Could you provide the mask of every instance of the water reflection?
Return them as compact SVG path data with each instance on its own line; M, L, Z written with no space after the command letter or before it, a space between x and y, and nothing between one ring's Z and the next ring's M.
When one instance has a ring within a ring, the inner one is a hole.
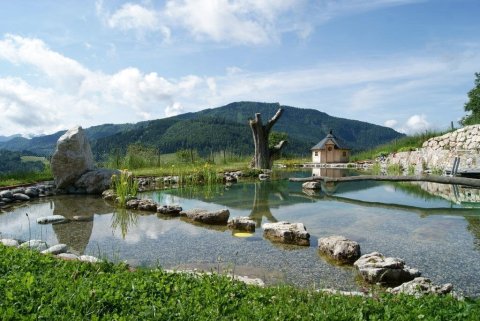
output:
M229 208L232 216L250 216L259 227L265 221L273 222L284 220L303 222L313 238L336 234L342 234L361 243L363 252L379 251L389 255L401 257L438 283L450 282L472 294L480 292L480 219L479 210L466 207L464 195L475 195L478 191L459 190L456 201L435 195L439 190L429 193L419 185L382 182L357 182L337 184L334 194L329 195L322 191L303 193L299 183L280 181L241 183L228 187L220 186L204 193L200 187L193 190L170 190L142 193L140 197L151 198L162 204L178 204L185 209L202 208L213 210L223 207ZM314 283L353 291L356 286L352 272L333 266L318 256L315 246L302 248L296 251L288 251L263 239L261 229L257 229L252 238L244 239L237 238L223 228L208 229L207 225L189 223L181 219L137 211L117 210L100 198L70 195L34 201L23 207L0 215L0 233L18 238L28 238L29 231L25 213L27 209L31 220L33 237L45 238L49 243L65 243L77 252L96 255L99 248L103 255L135 265L153 266L159 264L166 268L203 265L210 267L221 256L226 265L236 262L236 266L245 268L244 274L269 279L268 271L276 271L285 281L302 286L310 286ZM83 216L94 220L57 225L36 225L36 217L58 214L68 217ZM302 172L305 177L311 172Z
M249 217L256 222L256 226L260 227L262 223L264 217L270 222L276 222L278 221L273 215L270 208L269 202L269 198L270 194L274 194L277 198L283 201L289 196L285 191L279 184L271 184L271 182L259 182L254 184L254 194L253 201L252 210Z
M113 213L112 218L111 228L115 231L119 227L123 240L126 237L128 230L137 224L137 214L133 211L122 208L116 208Z
M68 244L70 248L79 253L84 253L91 237L94 223L94 214L106 214L112 212L112 207L106 203L101 198L88 196L65 195L52 198L53 208L54 206L53 215L61 215L71 220L71 222L67 224L58 224L52 225L52 227L59 243ZM75 216L80 216L86 218L90 217L92 220L72 221Z
M337 178L349 176L353 173L345 169L333 168L312 168L312 175L310 176L317 177L326 177Z

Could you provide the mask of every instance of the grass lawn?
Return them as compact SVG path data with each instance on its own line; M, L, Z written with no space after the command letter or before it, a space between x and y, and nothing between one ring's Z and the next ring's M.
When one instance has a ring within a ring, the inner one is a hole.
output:
M198 276L168 273L160 269L140 269L131 273L126 266L109 263L93 264L61 260L27 250L18 250L0 245L0 320L7 320L477 320L480 313L480 300L458 301L450 297L437 297L429 296L419 299L408 296L378 295L373 298L351 297L318 293L311 290L304 290L286 286L268 287L264 288L249 286L222 276Z

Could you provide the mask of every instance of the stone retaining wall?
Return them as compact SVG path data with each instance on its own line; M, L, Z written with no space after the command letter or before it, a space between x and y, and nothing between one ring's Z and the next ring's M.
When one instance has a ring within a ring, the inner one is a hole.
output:
M416 173L420 173L427 170L434 171L438 171L451 170L455 157L460 157L459 171L480 168L480 125L471 125L443 135L442 136L434 137L424 142L423 147L415 151L394 153L388 156L385 163L392 164L399 164L405 169L414 168Z

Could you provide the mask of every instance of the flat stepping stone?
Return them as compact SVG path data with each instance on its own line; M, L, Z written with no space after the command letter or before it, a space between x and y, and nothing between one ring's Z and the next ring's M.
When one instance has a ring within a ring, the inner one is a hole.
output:
M84 262L95 263L102 261L96 257L87 255L83 255L79 257L79 260Z
M383 284L401 284L412 280L417 277L419 277L421 273L416 269L411 268L405 265L405 263L402 259L390 257L386 257L382 254L378 252L371 252L373 253L366 254L360 257L354 264L362 277L366 282L374 284L378 283Z
M318 239L318 245L319 251L323 254L341 263L349 264L353 264L360 256L360 246L357 242L350 240L343 236L338 236L337 235Z
M10 247L19 247L19 245L20 245L18 241L13 239L1 239L0 242L1 243L5 246Z
M157 208L157 213L158 213L171 216L179 216L181 211L182 211L182 207L181 207L177 205L164 205L162 206L158 205Z
M76 255L71 253L61 253L57 255L57 257L65 260L77 260L80 258Z
M230 213L228 209L224 209L215 211L209 211L202 209L193 209L187 211L181 212L180 215L185 216L189 219L206 224L219 225L225 225L227 224Z
M77 215L79 216L74 216L72 217L72 221L79 222L89 222L94 220L94 216L92 215Z
M28 248L36 250L40 252L47 249L48 247L45 241L39 240L31 240L26 242L25 242L20 245L20 248Z
M436 285L432 283L430 279L423 277L417 277L411 281L404 283L397 287L386 290L389 292L395 294L403 293L404 294L412 295L418 298L424 295L444 295L452 292L453 288L453 284L449 283L441 285Z
M229 220L227 226L231 229L240 231L253 232L255 231L255 227L256 225L255 221L254 221L248 217L236 217Z
M61 215L53 215L49 216L41 217L37 218L37 223L40 224L48 224L61 223L68 222L68 219Z
M311 182L306 182L302 184L302 189L320 190L321 188L321 182L313 181L309 181Z
M13 195L13 199L21 201L29 201L30 199L30 197L29 196L22 193L16 193L14 194Z
M310 246L310 236L305 227L303 223L291 223L285 221L274 223L266 223L261 226L264 230L264 237L276 242L287 244L306 246Z
M55 255L67 252L68 250L68 246L65 244L58 244L40 252L43 254L51 254Z

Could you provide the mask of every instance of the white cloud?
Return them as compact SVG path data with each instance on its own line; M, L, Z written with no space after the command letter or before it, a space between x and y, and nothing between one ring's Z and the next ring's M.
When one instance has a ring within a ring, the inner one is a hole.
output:
M424 1L422 0L323 0L319 1L305 0L168 0L163 7L156 9L150 6L136 3L126 3L112 13L105 9L103 1L96 1L97 13L105 22L108 27L125 31L133 30L137 32L160 31L166 39L170 38L172 31L185 32L198 41L210 41L229 44L258 45L279 41L282 35L288 33L296 33L300 39L305 39L312 33L316 26L339 16L350 15L374 10L382 7L395 6Z
M109 17L107 21L108 25L112 28L118 28L122 30L132 30L139 29L152 30L156 30L158 26L158 18L156 13L154 10L150 10L137 4L126 3L118 10Z
M410 135L426 131L427 130L432 129L432 124L427 120L427 116L424 114L414 114L407 119L404 123L400 125L398 121L393 119L385 121L384 125L392 128L400 132L405 134Z
M160 13L158 13L155 9L132 3L124 3L119 9L112 14L105 10L103 1L96 1L96 7L97 13L104 21L107 26L113 29L118 29L124 31L135 31L139 37L143 38L146 32L159 32L162 34L164 41L168 41L171 33L170 29L165 25L161 23Z
M165 110L165 115L168 117L175 116L184 112L184 108L183 107L180 103L176 102L171 105L167 106L167 107Z
M86 127L94 124L132 122L175 115L187 111L195 111L207 106L213 107L240 100L275 101L295 106L318 108L335 116L351 118L382 124L387 120L395 119L399 122L393 126L407 132L422 130L434 122L439 110L454 110L448 106L463 106L464 95L445 93L454 83L466 82L471 87L472 70L480 63L480 55L463 56L459 49L461 59L457 61L454 67L447 61L433 57L387 57L380 59L321 64L304 68L271 72L253 72L235 67L227 68L223 74L206 76L190 75L174 78L167 78L155 72L144 72L132 66L112 73L91 70L76 61L53 50L40 40L11 35L6 35L0 42L0 61L18 65L29 74L30 68L36 72L33 78L0 77L0 112L3 116L0 120L0 134L36 134L64 129L76 124ZM424 114L407 122L408 117L418 113L419 109Z
M32 85L24 79L8 77L0 78L0 110L2 117L0 124L3 133L39 134L39 131L49 133L78 124L85 126L101 123L114 122L129 122L162 117L183 111L179 100L186 100L193 97L192 93L200 89L205 94L209 92L214 81L191 75L176 79L167 79L154 72L144 73L137 68L129 67L112 74L107 74L90 70L79 63L52 50L39 39L24 38L19 36L7 35L0 43L0 59L27 68L34 68L39 72L36 81L40 85Z
M407 121L403 129L404 132L410 134L421 132L427 130L431 128L431 124L426 120L426 115L422 114L420 115L412 115Z
M398 121L393 119L389 119L391 120L387 120L384 122L384 126L388 127L393 128L398 124Z

